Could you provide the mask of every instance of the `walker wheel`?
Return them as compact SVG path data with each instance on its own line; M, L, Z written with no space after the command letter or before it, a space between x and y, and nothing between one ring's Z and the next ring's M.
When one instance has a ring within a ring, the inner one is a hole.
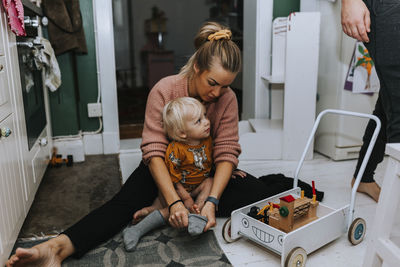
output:
M231 236L231 218L228 218L226 222L224 224L222 230L222 234L223 238L227 243L231 243L236 241L236 239L232 239Z
M67 158L66 165L69 167L73 165L73 155L67 155Z
M351 244L356 245L357 245L362 242L366 232L366 223L364 219L360 218L356 218L352 223L349 228L348 234L348 238Z
M307 255L306 251L302 248L300 247L296 247L290 251L286 258L285 265L285 267L304 267L307 259Z

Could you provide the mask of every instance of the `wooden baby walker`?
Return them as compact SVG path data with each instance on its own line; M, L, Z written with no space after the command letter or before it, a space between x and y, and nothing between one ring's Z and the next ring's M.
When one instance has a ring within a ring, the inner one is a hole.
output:
M329 109L319 113L295 172L293 189L281 193L233 211L230 218L223 225L222 233L224 240L229 243L233 242L241 236L244 236L276 253L281 255L281 267L304 267L308 255L319 248L336 239L347 232L349 241L355 246L363 240L366 230L366 224L364 219L360 218L353 219L356 192L378 135L381 125L380 120L374 115L338 110ZM313 199L307 198L298 186L298 175L313 139L321 118L328 113L367 118L374 120L376 125L373 135L351 192L351 202L340 209L334 209L316 201L314 181L313 182Z

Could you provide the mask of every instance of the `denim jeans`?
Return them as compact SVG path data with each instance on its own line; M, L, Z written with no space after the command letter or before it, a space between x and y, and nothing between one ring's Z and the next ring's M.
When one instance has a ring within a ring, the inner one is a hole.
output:
M373 59L380 82L380 89L378 98L373 113L380 119L382 124L380 132L367 165L362 178L362 182L374 182L374 175L377 165L383 161L386 143L395 143L400 142L400 38L400 0L364 0L370 12L371 24L371 31L368 35L369 39L369 43L364 43ZM375 122L371 119L366 128L363 138L363 142L354 176L356 177L371 139L375 126Z

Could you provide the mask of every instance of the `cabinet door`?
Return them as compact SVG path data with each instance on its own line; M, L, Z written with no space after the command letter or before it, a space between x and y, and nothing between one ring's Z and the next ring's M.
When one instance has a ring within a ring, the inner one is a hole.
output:
M0 200L1 206L0 211L1 215L0 222L0 232L3 252L2 257L7 255L10 251L17 237L25 216L24 203L24 194L22 178L22 174L20 173L18 153L17 150L17 141L16 136L13 132L15 128L14 114L10 114L5 120L0 123L0 129L8 128L11 130L11 134L7 137L0 137L0 144Z
M4 56L0 56L0 121L10 114L11 108L10 99L10 95L8 85L7 74L6 63L6 59Z

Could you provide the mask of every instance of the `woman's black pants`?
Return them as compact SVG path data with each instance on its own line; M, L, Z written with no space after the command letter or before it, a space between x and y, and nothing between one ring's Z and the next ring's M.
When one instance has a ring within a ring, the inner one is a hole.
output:
M158 194L158 190L150 173L148 166L141 162L139 166L131 175L118 193L109 201L100 207L90 213L64 232L71 240L75 248L75 252L74 257L80 257L93 248L112 237L124 228L132 220L134 212L144 207L151 205ZM233 210L237 209L281 192L292 188L293 184L293 179L282 177L274 177L280 179L266 179L262 178L258 179L249 174L244 178L238 177L230 180L221 197L216 216L228 217ZM309 187L308 185L299 181L300 188L303 185Z

